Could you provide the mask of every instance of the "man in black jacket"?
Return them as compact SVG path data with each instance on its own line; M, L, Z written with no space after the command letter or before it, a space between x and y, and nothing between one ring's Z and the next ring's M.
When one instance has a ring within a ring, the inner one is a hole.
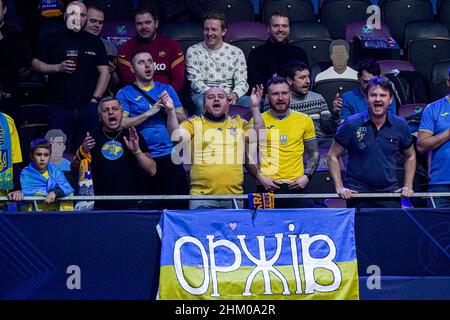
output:
M275 75L280 76L284 65L288 62L295 60L300 60L308 65L308 60L307 56L303 49L289 43L287 38L290 32L289 19L286 13L278 12L273 12L271 16L267 27L269 35L269 38L266 43L251 51L247 62L248 80L249 87L252 88L260 84L264 84Z

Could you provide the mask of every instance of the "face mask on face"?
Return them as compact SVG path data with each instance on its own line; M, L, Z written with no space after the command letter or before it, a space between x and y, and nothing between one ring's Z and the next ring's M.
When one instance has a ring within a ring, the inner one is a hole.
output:
M68 15L66 21L66 25L68 29L75 32L79 32L81 29L81 11L79 7L75 5L70 5L67 9L67 11L66 11Z

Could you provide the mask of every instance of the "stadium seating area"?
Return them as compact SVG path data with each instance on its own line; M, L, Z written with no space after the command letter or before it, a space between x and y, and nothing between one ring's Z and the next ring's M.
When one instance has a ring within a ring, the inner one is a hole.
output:
M175 1L106 1L97 1L105 10L106 21L101 35L119 46L135 35L133 12L138 5L145 4L154 6L161 16L160 33L178 41L186 53L188 47L203 40L200 18L201 14L209 10L222 10L226 15L230 25L225 40L243 50L247 59L251 50L264 43L268 38L265 24L273 11L286 11L290 18L290 42L304 49L308 57L313 76L330 65L329 45L333 39L343 38L350 44L353 52L358 37L393 37L399 46L399 56L395 55L390 59L372 52L373 58L378 58L383 75L393 70L406 71L417 71L426 81L427 101L420 101L420 107L445 95L449 91L446 85L447 71L450 66L450 0L437 0L434 13L431 0L380 0L378 4L381 17L380 29L366 30L366 22L370 15L366 9L373 4L368 0L322 0L314 2L310 0L261 0L256 8L255 1L247 0ZM18 124L25 159L29 141L37 136L41 136L46 127L45 78L32 73L21 79L19 88L20 120ZM330 106L336 91L344 92L358 85L357 81L347 80L327 81L314 84L314 91L322 94ZM18 8L8 13L7 21L25 30L29 30L32 21L21 15ZM61 21L54 20L40 23L39 37L62 26ZM418 108L414 103L398 107L398 115L405 118L409 117ZM246 118L250 117L247 109L237 106L229 110L234 114L241 114ZM353 66L358 62L358 57L351 53Z

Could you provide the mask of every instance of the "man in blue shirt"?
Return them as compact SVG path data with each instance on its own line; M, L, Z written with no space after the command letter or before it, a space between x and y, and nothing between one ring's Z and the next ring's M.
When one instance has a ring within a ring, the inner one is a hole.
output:
M412 137L406 121L387 112L388 105L392 99L392 90L389 80L385 78L374 77L369 82L367 88L367 94L368 110L351 116L339 127L328 155L328 164L330 172L334 180L336 191L340 197L347 200L347 206L356 208L375 207L400 207L400 202L397 198L377 199L352 198L353 194L359 192L367 193L376 192L401 192L402 196L410 198L413 194L412 186L416 165L416 159L412 141ZM404 156L404 185L400 187L396 177L396 153L401 151ZM348 153L348 160L345 187L342 181L339 159L346 149Z
M366 99L367 91L367 86L371 78L375 76L379 77L381 72L379 64L373 59L362 60L358 65L358 79L360 82L360 86L344 93L341 99L338 92L333 102L333 108L341 108L340 117L344 120L350 116L367 110L367 103ZM396 106L395 99L392 99L388 107L388 112L394 116L396 113Z
M150 192L158 194L187 194L188 190L187 177L182 164L173 164L171 157L173 146L172 141L166 126L166 116L163 109L161 111L161 103L158 98L161 93L167 92L174 102L178 121L184 120L185 116L181 103L174 89L169 85L152 80L155 70L155 63L150 53L145 51L134 54L131 60L132 65L131 69L135 76L135 82L123 88L118 92L117 97L124 111L122 122L124 128L136 127L139 132L144 138L157 165L157 173L152 184Z
M430 177L429 184L429 192L450 192L450 177L448 173L448 169L450 164L450 145L449 141L450 137L450 90L448 95L428 105L424 110L419 129L417 145L419 152L432 152ZM434 201L437 208L446 208L450 207L450 198L436 198ZM448 73L449 78L447 82L450 89L450 67Z

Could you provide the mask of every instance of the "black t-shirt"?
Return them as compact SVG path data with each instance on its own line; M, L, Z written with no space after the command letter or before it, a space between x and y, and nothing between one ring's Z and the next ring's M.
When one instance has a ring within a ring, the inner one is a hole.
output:
M267 82L275 73L279 76L282 76L282 72L285 64L294 60L300 60L307 64L308 64L308 58L304 50L299 47L286 42L287 43L274 43L269 39L266 43L256 48L250 52L247 64L249 91L250 92L253 87L259 84L264 84L264 91L267 92Z
M129 137L128 130L124 128L121 133L118 131L106 133L110 138L106 137L105 133L101 129L97 129L93 134L96 143L95 146L91 151L92 160L91 167L95 195L136 195L143 194L140 187L142 180L146 179L150 180L150 176L140 168L135 155L125 145L123 137L125 136ZM138 134L140 148L142 152L150 152L143 137ZM119 205L131 202L118 201ZM103 204L111 204L111 202L106 202Z
M70 108L80 108L86 106L89 102L93 95L99 75L97 66L103 65L107 66L108 62L105 48L101 39L85 31L73 32L65 28L49 35L40 43L36 58L48 64L58 64L66 60L66 50L78 50L76 71L72 74L62 73L55 73L49 74L49 86L48 103L54 105Z

